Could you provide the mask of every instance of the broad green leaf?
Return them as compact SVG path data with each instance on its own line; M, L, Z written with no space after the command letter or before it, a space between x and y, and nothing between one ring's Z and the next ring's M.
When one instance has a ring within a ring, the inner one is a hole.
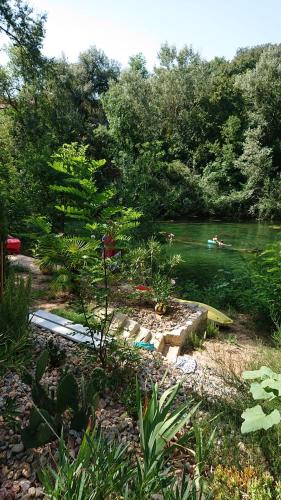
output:
M263 379L267 377L271 377L274 375L276 375L271 369L265 366L262 366L259 370L247 371L243 372L242 377L246 380L261 378Z
M253 382L250 387L250 391L252 394L254 400L258 400L260 399L264 400L273 398L275 397L274 393L266 391L259 382Z
M260 405L256 405L255 407L249 408L242 413L242 417L244 421L241 427L241 431L243 434L263 429L266 430L270 428L274 425L280 424L281 419L280 412L277 410L272 411L270 414L266 415Z
M270 379L266 379L261 383L261 387L264 389L268 387L269 388L278 391L278 394L280 397L281 393L281 382L280 380L276 380L272 378L268 378Z

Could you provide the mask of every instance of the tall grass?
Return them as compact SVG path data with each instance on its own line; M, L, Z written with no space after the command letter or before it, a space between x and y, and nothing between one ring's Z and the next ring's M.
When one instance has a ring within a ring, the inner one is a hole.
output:
M30 278L26 280L22 277L18 276L11 272L6 281L2 301L0 304L0 372L10 369L18 368L26 359L28 355L30 346L30 333L29 310L30 298L31 282Z

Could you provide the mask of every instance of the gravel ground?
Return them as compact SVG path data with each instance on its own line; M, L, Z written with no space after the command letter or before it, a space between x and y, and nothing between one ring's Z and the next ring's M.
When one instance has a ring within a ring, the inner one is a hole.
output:
M181 325L186 323L197 308L193 308L188 306L174 303L170 307L169 314L165 315L157 315L152 307L135 306L129 315L130 319L133 319L139 323L144 327L150 329L152 333L156 333L162 331L169 332Z
M20 428L27 424L32 405L30 394L30 388L23 383L17 373L7 372L0 381L0 499L26 498L45 498L36 476L37 471L48 463L52 454L55 458L57 454L56 442L34 450L25 450L20 440ZM152 382L161 381L166 374L165 379L161 386L162 390L181 380L182 384L179 394L179 403L190 399L191 393L204 393L211 397L226 396L230 394L229 388L225 387L214 367L202 366L198 365L195 373L183 376L182 372L157 353L150 353L142 351L142 361L137 369L143 387L150 388ZM128 414L125 407L108 393L105 393L100 400L96 416L106 434L129 444L131 449L139 449L138 440L137 424ZM76 344L56 336L55 340L58 346L65 349L67 353L66 362L69 368L78 376L83 372L88 373L89 367L85 358L86 350L81 350ZM53 334L33 327L34 335L34 343L32 367L49 338L54 338ZM11 398L16 403L18 428L12 428L8 425L4 410L7 398ZM47 370L42 381L50 391L55 389L59 375L59 369ZM81 434L71 430L68 434L69 443L74 455L78 451L81 440Z

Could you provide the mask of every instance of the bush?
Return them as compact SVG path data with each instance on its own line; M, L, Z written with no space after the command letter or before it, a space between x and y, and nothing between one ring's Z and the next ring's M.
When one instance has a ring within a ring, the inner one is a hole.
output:
M167 280L171 278L175 270L181 261L180 255L176 255L170 256L167 254L166 247L163 245L153 237L146 242L146 243L132 249L128 252L123 268L123 272L126 279L128 279L128 277L137 284L153 285L153 282L158 280L159 284L161 280Z
M281 242L278 242L270 247L259 255L257 258L256 269L254 276L254 282L256 291L258 298L262 304L265 312L266 312L277 329L281 326Z
M31 283L30 279L26 280L11 273L6 280L2 302L0 304L0 370L19 368L28 358L30 346L30 332L29 309L30 299Z
M204 337L199 335L195 332L191 332L186 339L183 349L185 350L183 351L189 352L197 349L201 349L203 346L205 338L205 335Z

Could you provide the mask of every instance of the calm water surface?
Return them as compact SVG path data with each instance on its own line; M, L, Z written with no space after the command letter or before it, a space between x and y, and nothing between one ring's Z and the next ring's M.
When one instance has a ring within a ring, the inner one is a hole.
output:
M210 222L196 223L172 223L168 222L161 225L161 230L173 233L175 237L174 241L170 248L172 253L177 253L181 255L185 262L181 267L181 271L187 279L191 279L201 285L205 285L215 277L219 271L232 271L239 272L239 269L249 264L249 260L253 255L255 249L263 249L268 245L281 239L281 224L241 223ZM208 244L208 239L212 239L216 235L231 247L223 248Z

